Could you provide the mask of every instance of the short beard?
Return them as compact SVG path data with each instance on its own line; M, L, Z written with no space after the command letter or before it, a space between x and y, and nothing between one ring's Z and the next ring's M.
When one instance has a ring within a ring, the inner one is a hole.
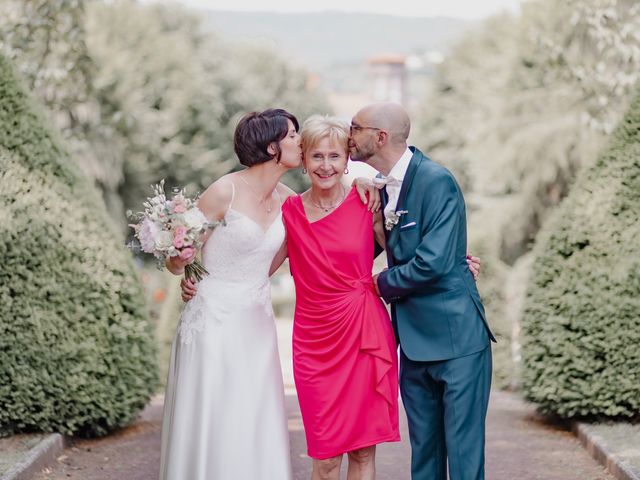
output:
M355 153L355 157L353 153L350 153L350 157L352 161L367 163L369 159L373 156L373 152L369 151L357 150L356 148Z

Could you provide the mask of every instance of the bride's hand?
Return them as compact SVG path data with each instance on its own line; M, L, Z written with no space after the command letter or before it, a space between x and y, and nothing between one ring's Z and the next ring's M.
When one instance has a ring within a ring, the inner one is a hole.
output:
M178 256L171 257L166 261L166 265L168 270L177 275L181 275L183 273L186 266L194 261L197 253L195 248L188 247L184 248Z
M380 193L378 188L374 186L373 182L370 179L362 177L358 177L352 181L352 185L355 185L358 194L361 200L364 204L368 204L368 210L372 212L377 212L380 208L381 204ZM368 200L367 197L367 192L368 194Z
M467 254L467 262L470 270L473 276L476 281L478 279L481 267L481 261L479 257L476 257L471 254Z
M189 301L196 295L197 291L197 283L194 283L189 280L182 278L180 284L182 292L181 295L182 299L185 303Z

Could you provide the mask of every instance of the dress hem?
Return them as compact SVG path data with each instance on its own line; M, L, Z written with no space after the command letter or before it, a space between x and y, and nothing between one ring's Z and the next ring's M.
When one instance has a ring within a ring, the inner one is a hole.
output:
M321 454L313 455L308 451L307 453L310 458L318 460L322 460L330 458L350 452L359 449L380 444L381 443L393 442L397 442L401 441L400 434L394 434L394 435L382 437L382 438L370 441L363 442L344 448L342 448L338 451L334 451L327 454Z

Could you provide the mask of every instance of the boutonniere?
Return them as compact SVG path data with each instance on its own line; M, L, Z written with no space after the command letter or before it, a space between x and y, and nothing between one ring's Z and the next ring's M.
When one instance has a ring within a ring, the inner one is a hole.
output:
M399 210L392 212L385 220L385 229L388 231L392 230L394 226L398 224L400 220L401 216L408 213L408 210Z

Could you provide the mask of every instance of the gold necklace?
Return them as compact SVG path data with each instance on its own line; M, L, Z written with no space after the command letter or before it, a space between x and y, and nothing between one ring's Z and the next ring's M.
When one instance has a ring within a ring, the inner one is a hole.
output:
M314 201L310 191L309 198L309 199L312 205L319 209L323 210L324 212L328 212L333 209L337 208L344 200L346 196L344 188L342 190L342 196L340 200L340 201L333 205L330 205L326 206L320 205Z
M247 185L254 195L258 198L260 204L261 203L265 203L266 209L266 210L269 214L272 210L272 201L273 191L271 191L271 192L268 205L266 203L266 199L265 201L255 189L243 178L241 174L238 174L238 177Z

